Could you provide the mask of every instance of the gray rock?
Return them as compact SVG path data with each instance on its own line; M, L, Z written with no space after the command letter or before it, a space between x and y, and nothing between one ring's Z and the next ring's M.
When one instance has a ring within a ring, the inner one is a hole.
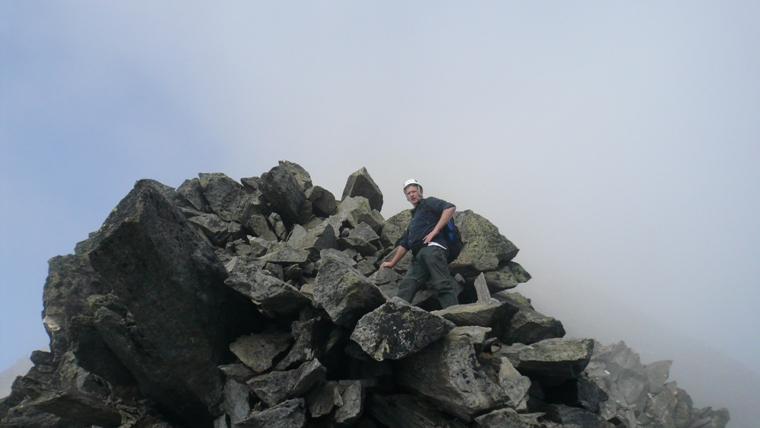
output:
M283 221L282 217L278 213L274 212L268 217L268 221L272 229L278 240L285 240L287 236L288 232L287 228Z
M291 329L292 335L295 339L295 343L285 358L279 362L275 368L277 370L285 370L289 368L294 364L304 362L321 357L323 345L329 334L332 324L320 317L316 317L306 321L294 321L291 325Z
M342 261L337 257L329 256L322 259L322 263L319 269L314 286L314 299L327 312L334 323L341 326L352 328L361 317L384 303L385 299L379 289L354 268Z
M431 312L433 314L444 318L452 322L457 326L475 326L490 327L496 324L504 315L506 310L503 303L494 300L487 304L478 303L454 305L444 309Z
M174 205L179 208L183 207L188 208L192 205L180 194L172 187L164 184L156 180L150 179L145 179L141 181L149 182L162 192L167 199Z
M274 204L274 209L282 218L286 222L292 224L302 224L309 220L312 214L311 203L306 197L303 188L294 175L290 172L289 168L280 164L266 173L262 174L259 186L264 196Z
M381 240L384 246L389 247L396 247L399 243L402 236L406 230L411 219L411 209L406 209L391 217L385 221L381 235Z
M209 205L203 193L203 189L198 178L194 178L189 180L185 180L177 189L177 192L189 202L192 206L195 209L202 212L209 212Z
M253 334L239 337L236 341L230 344L229 348L241 361L255 372L260 373L265 371L272 367L273 360L289 348L293 339L291 335L287 333L271 333L267 334Z
M241 383L233 379L227 379L223 392L224 396L223 406L225 413L229 416L231 424L235 424L247 419L251 410L249 400L252 391L245 383Z
M526 283L531 279L531 275L519 264L515 262L511 261L506 264L511 270L518 283Z
M286 160L278 162L279 166L286 169L290 173L292 174L301 188L305 192L312 188L313 184L309 173L300 165L289 161Z
M334 258L343 263L351 267L356 267L357 264L355 260L345 252L335 249L320 250L320 257L321 261L320 264L330 258Z
M308 396L307 401L310 414L312 417L317 418L330 414L335 407L343 405L343 400L341 394L341 389L337 381L328 381L323 384L315 388Z
M320 364L319 360L315 359L301 365L299 368L287 371L275 371L254 377L247 382L256 395L269 406L274 406L286 399L300 396L306 393L314 386L325 381L326 368Z
M594 347L594 342L590 339L548 339L529 345L517 344L510 346L505 346L493 354L495 358L506 357L519 372L530 377L542 381L560 383L565 380L578 378L590 361Z
M500 263L512 260L519 250L516 246L501 234L496 226L486 219L470 210L455 213L455 222L461 233L462 239L465 244L458 258L450 264L450 269L455 272L464 273L478 271L488 271L497 269Z
M374 393L369 396L366 408L367 413L388 428L427 428L431 427L448 428L464 428L466 425L448 415L441 412L432 405L420 397L413 395L385 395Z
M277 236L272 229L266 216L256 213L254 213L245 224L248 229L253 232L254 235L263 239L267 241L276 241L278 240Z
M222 173L199 173L199 180L205 197L212 211L218 215L222 220L230 222L234 221L245 225L254 213L265 213L266 209L258 198L254 195L247 194L244 190L242 185L231 178Z
M235 364L221 365L219 369L227 378L235 380L240 383L245 383L252 377L256 374L254 371L247 366L243 364L239 364Z
M377 252L378 248L375 244L379 244L379 237L370 226L363 222L358 224L355 228L351 229L347 237L341 238L340 242L344 245L341 245L341 249L350 248L354 248L357 252L363 256L370 256Z
M361 381L355 380L341 380L339 384L341 388L341 399L342 403L336 410L333 418L334 422L340 426L352 426L362 415L364 407L364 396L365 398L364 388Z
M230 273L224 284L249 298L262 312L271 316L282 315L290 315L298 312L310 304L310 300L294 287L272 276L266 274L252 263L247 263L236 258L226 265Z
M233 222L228 222L224 221L218 216L214 214L205 214L193 217L187 220L198 227L205 235L213 245L220 247L224 247L228 241L232 241L246 237L246 233L242 228L240 224Z
M364 197L368 200L370 205L373 210L381 211L383 203L383 196L381 191L369 174L365 167L363 167L350 175L345 186L341 199L344 200L348 197L353 197L360 196Z
M351 340L360 345L363 351L378 361L389 359L397 360L408 356L420 350L444 336L455 327L453 323L442 318L410 305L399 298L395 297L389 301L361 318L358 322L351 336Z
M522 414L518 414L513 408L502 408L475 418L474 428L540 428L544 426L537 420L543 413Z
M235 428L302 428L306 426L305 402L302 398L285 401L285 402L260 412L254 412L249 418L234 425Z
M661 392L664 388L664 385L669 376L670 367L672 366L672 361L668 360L659 361L645 365L644 370L650 382L649 391L656 394Z
M305 263L309 257L309 252L306 250L295 249L288 246L283 246L278 249L270 252L260 258L260 260L270 263L283 263L292 264Z
M199 237L184 217L153 184L139 180L135 187L119 204L89 243L89 257L93 267L112 287L113 292L129 310L131 317L129 321L112 312L99 317L96 325L107 344L134 375L144 393L193 426L208 426L216 419L206 409L221 400L222 384L216 368L226 357L228 343L237 335L240 325L253 320L250 303L222 285L227 273L211 249Z
M489 289L493 294L503 290L515 288L519 283L512 272L512 270L506 264L493 271L485 272L484 275Z
M327 190L319 186L314 186L306 191L305 195L312 204L312 209L315 215L322 217L329 217L337 212L337 202L333 194Z
M493 298L502 303L503 316L501 317L498 337L500 341L506 344L520 343L530 344L547 339L564 337L565 331L561 322L553 318L545 316L526 305L519 294L503 291L493 295Z
M485 361L479 361L476 355L475 346L483 336L483 327L456 327L445 338L400 361L396 376L396 383L427 397L435 401L446 411L468 422L476 415L490 409L506 406L509 403L524 403L527 399L527 390L524 386L527 379L519 378L522 383L505 388L501 382L514 381L516 377L505 368L502 375ZM524 390L524 395L509 397L507 390L517 391Z
M396 296L398 289L398 284L402 278L401 276L392 269L384 268L378 270L370 276L368 278L371 282L377 286L387 299L390 299Z
M308 250L314 249L318 252L325 249L337 249L338 247L335 232L332 226L328 221L324 221L320 225L308 230L299 225L295 225L287 241L292 248Z
M378 211L372 209L367 199L361 196L345 198L339 205L337 214L330 217L335 217L334 221L338 221L342 222L346 221L354 228L363 222L368 224L377 234L381 233L384 224L384 220Z

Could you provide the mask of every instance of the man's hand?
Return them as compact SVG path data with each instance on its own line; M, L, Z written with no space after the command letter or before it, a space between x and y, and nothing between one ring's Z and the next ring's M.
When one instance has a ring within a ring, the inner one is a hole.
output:
M380 267L381 269L384 268L393 268L395 265L390 262L383 262Z
M429 244L434 237L438 234L438 231L434 230L432 232L427 235L423 238L423 242L425 245Z

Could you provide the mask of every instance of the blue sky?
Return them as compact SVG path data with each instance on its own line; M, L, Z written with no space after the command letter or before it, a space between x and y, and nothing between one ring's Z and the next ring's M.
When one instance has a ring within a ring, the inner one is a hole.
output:
M616 300L688 337L708 343L755 371L760 373L760 244L760 9L758 2L571 2L479 2L471 5L448 2L20 2L0 1L0 369L48 342L39 316L48 258L73 252L74 245L96 229L138 178L152 178L174 187L202 172L223 172L236 179L261 175L283 158L303 165L316 183L340 196L347 176L364 165L385 193L385 218L406 207L400 184L412 176L424 183L426 192L488 217L521 251L517 258L535 277L524 288L538 306L558 288L577 287L578 300L590 293ZM598 319L598 325L615 331L614 320Z

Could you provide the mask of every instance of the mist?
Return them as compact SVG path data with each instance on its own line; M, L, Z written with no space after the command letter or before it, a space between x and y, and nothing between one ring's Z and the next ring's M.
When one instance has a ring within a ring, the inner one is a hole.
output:
M344 2L181 2L0 2L0 364L3 369L48 342L39 316L48 258L67 253L99 225L139 178L152 178L174 187L202 172L223 172L234 178L257 176L286 159L303 165L315 183L340 196L348 175L364 166L385 194L384 218L408 207L400 187L412 176L423 184L426 195L439 197L485 216L522 250L516 258L534 277L516 290L532 298L538 310L561 319L572 335L624 340L648 358L677 360L675 350L663 346L652 326L726 356L756 375L760 372L760 286L760 168L760 27L760 9L755 2L524 3ZM608 308L623 308L646 322L634 325Z

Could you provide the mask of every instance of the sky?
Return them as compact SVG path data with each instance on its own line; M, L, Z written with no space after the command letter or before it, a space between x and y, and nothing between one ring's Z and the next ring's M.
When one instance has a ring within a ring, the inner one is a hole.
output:
M222 172L236 179L259 176L284 159L301 164L315 182L340 197L348 175L364 166L384 193L384 218L408 207L401 184L412 176L422 182L426 195L439 197L485 216L522 250L516 258L534 277L517 290L533 298L535 307L563 307L565 327L572 331L574 317L616 338L616 322L605 312L579 308L582 303L612 301L679 334L712 347L760 374L760 83L760 3L687 1L595 2L266 2L146 2L61 2L0 0L0 370L48 343L40 315L48 258L73 252L74 245L96 229L139 178L151 178L174 187L202 172Z

